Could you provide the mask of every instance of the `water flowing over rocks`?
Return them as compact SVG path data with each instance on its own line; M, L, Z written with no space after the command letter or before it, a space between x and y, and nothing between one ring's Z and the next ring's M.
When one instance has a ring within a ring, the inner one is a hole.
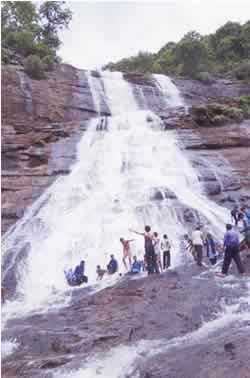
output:
M99 94L97 99L100 103L100 115L109 116L110 112L105 96L105 90L98 71L90 71L78 70L68 65L59 65L54 72L49 74L48 79L38 81L30 79L19 66L3 66L2 71L2 206L2 232L6 231L8 227L21 217L26 209L59 174L67 174L75 159L75 146L86 126L86 121L96 115L95 100L92 96L90 86L94 86ZM136 74L126 74L125 78L131 85L141 109L150 109L161 117L165 129L182 128L196 129L197 126L190 116L181 108L166 112L166 101L163 97L153 77ZM249 85L223 80L218 80L207 86L198 81L176 79L174 81L181 91L187 103L193 104L207 102L210 98L227 97L235 97L242 94L246 95L250 93ZM196 150L211 150L222 149L225 157L230 159L231 153L231 148L240 148L241 155L246 155L249 144L249 135L247 128L248 123L244 122L235 131L235 137L231 132L227 132L227 139L223 138L223 129L213 129L213 133L208 133L206 129L197 131L202 142L186 146L189 149ZM218 188L210 184L208 192L213 193L218 192ZM223 149L228 149L226 154ZM236 157L240 154L232 154Z
M145 134L142 139L137 126L145 126L145 113L135 119L135 136L128 134L132 155L137 163L135 150L144 153L143 142L156 137L149 130L160 126L169 145L163 150L175 159L182 157L177 168L173 160L161 168L171 172L168 188L155 182L149 191L138 193L132 191L131 198L122 197L124 186L122 180L118 185L120 192L112 193L112 172L125 172L129 180L132 167L125 148L121 164L113 159L112 148L124 147L114 128L114 117L120 130L126 133L131 123L129 116L119 119L119 99L110 98L108 88L109 75L96 71L78 70L68 65L61 65L44 80L35 81L26 76L21 67L3 66L2 87L2 197L3 231L10 230L5 235L17 234L3 259L4 284L8 289L8 304L13 315L5 320L2 338L13 345L12 353L7 352L3 360L2 372L5 377L92 377L97 376L115 378L121 377L222 378L247 377L249 366L249 278L239 278L234 266L230 276L223 282L214 276L214 269L198 268L186 252L181 250L181 263L174 269L159 275L137 279L121 277L107 287L90 286L74 290L66 289L59 273L58 285L64 288L64 307L60 306L59 289L55 287L46 310L39 307L20 316L17 309L10 306L22 303L25 287L17 295L16 291L21 267L24 273L32 275L29 282L31 293L39 272L29 272L27 260L33 267L29 249L44 268L44 276L53 269L56 277L56 267L63 271L63 253L58 259L56 253L72 248L64 233L64 220L58 219L59 226L53 235L53 211L62 211L68 228L77 239L69 242L81 242L71 216L79 205L79 211L75 213L83 234L91 221L91 214L98 211L101 221L107 225L115 219L117 226L124 215L125 207L124 199L138 201L136 210L141 217L141 224L152 215L156 221L162 213L168 222L168 232L172 231L173 225L177 223L181 234L191 230L197 223L206 224L208 215L211 222L224 229L224 219L216 204L220 204L231 209L234 204L246 204L250 198L249 148L250 143L249 120L212 127L200 126L188 106L220 101L227 102L228 98L250 94L250 85L217 79L208 85L192 80L174 79L182 95L174 88L169 97L161 77L129 74L123 76L129 88L128 100L134 96L140 110L150 110L156 114L147 112ZM111 179L107 192L109 214L102 214L102 197L97 193L88 173L98 174L98 164L89 167L83 163L83 171L77 170L76 161L80 148L81 156L95 142L103 159L108 155L110 164L104 174ZM196 208L190 190L188 202L174 180L179 174L182 178L181 185L193 188L200 185L204 197L198 197L201 202ZM68 184L69 198L64 194L63 177L84 180L79 188ZM47 243L43 251L39 250L47 231L52 233L53 246ZM161 156L158 139L153 147L155 168ZM81 201L90 194L93 202L83 215ZM100 116L94 124L95 139L88 135L89 119ZM243 253L245 269L250 273L250 259ZM109 137L109 150L101 143L106 132ZM102 246L111 245L111 239L118 236L108 235L108 240L102 240ZM32 213L21 223L16 223L28 210ZM54 204L44 210L43 219L38 213L47 203ZM56 181L56 192L45 192ZM191 162L197 176L196 181L187 162ZM28 241L33 234L37 236L32 246ZM112 360L112 356L120 356L120 350L124 359ZM176 153L175 137L181 152ZM86 137L88 142L78 145L80 140ZM185 169L190 170L190 177L185 177ZM148 168L152 162L145 160L144 165ZM28 207L39 197L34 208ZM87 231L83 242L89 243ZM175 243L173 254L180 246ZM152 177L144 177L150 184ZM168 86L174 85L167 77ZM212 202L204 201L208 197Z

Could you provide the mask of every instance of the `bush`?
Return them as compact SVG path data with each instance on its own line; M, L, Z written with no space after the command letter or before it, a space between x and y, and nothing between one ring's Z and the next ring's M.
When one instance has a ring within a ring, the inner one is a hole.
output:
M222 115L215 115L212 119L211 117L211 121L214 126L218 126L223 125L229 122L229 120L225 115L221 114Z
M235 68L233 72L235 77L240 80L250 80L250 61L246 61L240 64Z
M29 55L24 61L24 70L27 74L29 76L34 79L42 79L46 78L44 65L39 57L35 55Z
M205 84L211 84L215 81L209 72L198 72L195 76L196 79L204 83Z
M233 120L237 122L243 121L244 117L242 109L234 107L228 107L230 108L226 109L225 114L231 118Z
M4 44L5 45L12 49L17 53L20 54L25 57L33 53L34 48L35 44L34 43L34 36L31 32L25 31L21 31L23 32L9 32L6 36L3 42Z
M240 108L242 109L244 116L248 118L249 116L250 118L250 96L241 96L240 99Z
M55 65L54 58L54 57L50 55L48 55L44 57L43 56L42 61L41 59L43 66L44 64L44 69L47 71L52 71L54 68L54 63Z
M51 49L44 43L40 42L35 45L33 50L33 54L39 56L41 58L42 58L51 54Z

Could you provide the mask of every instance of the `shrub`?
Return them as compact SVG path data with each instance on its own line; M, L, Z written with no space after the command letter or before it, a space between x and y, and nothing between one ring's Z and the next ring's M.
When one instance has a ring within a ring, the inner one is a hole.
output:
M219 115L215 115L212 119L211 117L211 121L214 126L218 126L226 124L229 120L225 115L221 114Z
M41 58L42 58L51 54L51 50L45 43L40 42L36 43L36 44L33 49L33 54L39 56Z
M34 79L42 79L46 78L44 65L39 57L35 55L29 55L24 61L24 70L27 74L29 76Z
M246 61L240 64L235 68L233 72L235 77L240 80L250 80L250 61Z
M242 121L244 118L243 112L242 109L234 107L229 107L227 110L226 108L225 115L229 116L232 120L234 120L238 122Z
M215 81L209 72L198 72L197 74L196 72L195 78L200 81L204 83L205 84L211 84Z
M241 96L240 99L240 108L242 109L244 116L248 118L250 115L250 96Z
M46 56L42 58L42 61L41 59L43 66L44 64L44 69L47 71L52 71L54 68L54 64L55 64L53 56L49 55Z
M34 36L31 32L25 31L21 31L23 32L9 32L6 36L3 43L7 46L14 50L15 52L20 54L25 57L29 55L33 52L35 44L34 43Z

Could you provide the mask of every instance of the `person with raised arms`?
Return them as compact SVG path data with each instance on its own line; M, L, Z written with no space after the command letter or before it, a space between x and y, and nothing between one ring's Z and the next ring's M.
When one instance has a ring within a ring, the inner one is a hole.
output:
M127 264L126 262L126 258L128 258L129 262L129 267L131 267L131 262L132 264L131 257L130 242L133 242L134 240L135 239L127 240L123 239L125 238L120 238L120 241L123 247L123 262L126 269L128 270Z
M151 231L151 227L147 225L146 225L144 230L146 231L142 232L139 232L132 229L129 229L129 231L144 237L145 256L148 274L151 274L158 271L157 265L155 252L153 244L153 241L154 237Z

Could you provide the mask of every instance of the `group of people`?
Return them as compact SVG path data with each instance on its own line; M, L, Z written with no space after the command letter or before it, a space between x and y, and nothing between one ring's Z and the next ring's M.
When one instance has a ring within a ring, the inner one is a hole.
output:
M217 263L217 259L220 253L224 252L223 264L221 272L217 274L222 277L226 276L232 261L234 260L240 274L245 275L245 270L242 263L239 251L242 249L250 250L250 207L243 207L239 210L236 206L231 212L231 215L235 225L227 224L222 246L217 242L214 239L211 233L207 232L206 234L200 230L202 229L198 225L192 233L191 238L186 234L184 236L183 244L186 250L190 251L198 266L202 266L203 253L203 249L206 248L206 253L211 265L215 265ZM240 234L244 234L244 239L240 243Z
M244 206L240 208L240 210L237 204L231 212L231 216L234 223L240 233L244 235L245 246L248 250L250 253L250 207L248 206Z
M151 228L148 224L144 229L144 232L140 232L130 229L129 231L141 236L143 236L144 240L144 247L145 251L144 258L144 264L145 268L149 274L155 273L159 273L166 269L170 267L171 263L171 253L170 255L171 244L166 234L163 235L162 240L159 236L157 232L151 232Z
M201 230L201 226L197 226L190 237L185 233L181 246L191 253L198 266L203 266L203 260L204 250L206 251L206 255L212 265L215 265L220 254L224 251L224 258L221 271L220 276L225 276L228 272L232 260L234 260L238 269L242 275L245 271L239 254L241 246L239 235L240 233L244 234L244 247L250 250L250 207L244 207L239 210L237 206L230 212L235 225L227 224L223 242L223 246L215 240L211 232L206 232ZM135 254L132 258L131 248L131 244L135 239L125 239L121 237L120 241L123 251L123 258L122 260L128 275L137 274L145 270L150 274L162 272L170 267L171 263L171 244L166 233L161 238L157 232L152 232L151 228L148 224L144 229L144 232L140 232L130 229L129 231L144 238L144 246L145 252L143 260L138 260ZM81 261L80 265L75 268L74 273L71 269L65 273L66 278L69 285L74 286L88 281L88 277L84 275L85 267L85 262ZM101 280L105 274L110 275L118 272L118 262L112 253L106 269L102 269L98 264L96 270L98 280Z
M123 259L122 259L124 266L127 271L126 275L134 275L146 270L148 271L148 274L155 273L159 273L171 266L171 258L170 253L171 245L166 234L163 235L162 240L159 236L157 232L151 233L151 229L149 225L145 227L145 232L141 233L130 229L130 231L140 235L143 235L145 240L145 252L143 261L138 259L136 255L132 256L131 248L130 244L135 240L133 239L128 239L120 238L120 243L122 244L123 252ZM117 261L114 257L114 255L111 255L111 259L108 265L106 270L101 268L99 264L96 269L97 275L97 279L99 280L103 278L104 274L112 274L118 271L118 265Z

